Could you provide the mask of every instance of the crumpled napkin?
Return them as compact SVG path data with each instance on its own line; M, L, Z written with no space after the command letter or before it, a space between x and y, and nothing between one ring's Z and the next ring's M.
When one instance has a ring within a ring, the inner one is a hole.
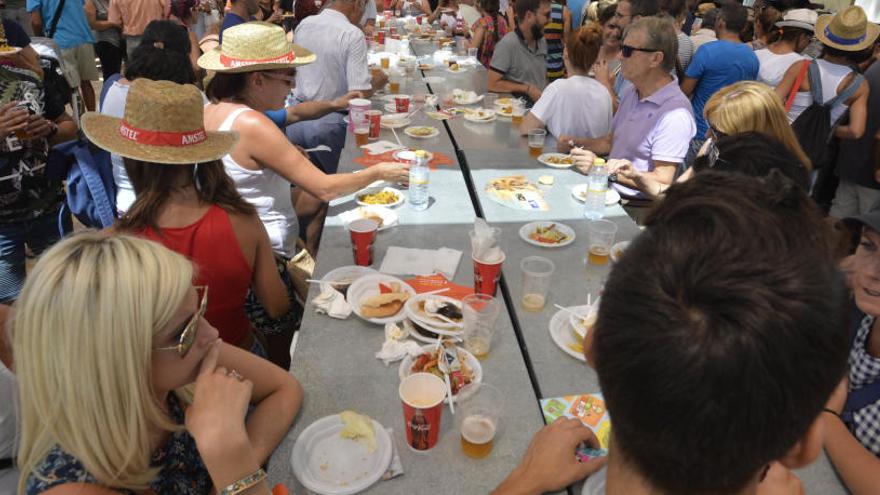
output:
M388 141L384 140L380 140L360 147L365 150L368 154L372 155L376 155L405 148L402 145Z
M385 427L386 430L392 438L392 446L393 450L391 462L387 470L383 475L381 479L383 480L388 480L404 474L403 468L399 454L397 444L394 440L393 428Z
M387 366L396 361L402 360L408 355L415 357L421 354L421 346L417 343L408 339L410 334L408 329L393 323L387 323L385 326L385 340L380 351L375 354L376 358L381 360Z
M495 263L503 258L503 254L500 248L497 244L501 232L499 228L490 227L484 219L477 217L474 222L474 229L471 233L471 240L473 257L485 263Z
M331 286L322 284L322 292L312 300L315 306L316 313L321 314L326 314L332 318L345 319L351 314L352 310L350 306L346 301L344 296L337 290Z

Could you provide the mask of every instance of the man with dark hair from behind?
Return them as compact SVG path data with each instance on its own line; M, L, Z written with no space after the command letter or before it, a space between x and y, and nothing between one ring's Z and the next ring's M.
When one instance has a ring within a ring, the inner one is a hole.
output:
M646 230L632 242L606 284L593 337L584 344L588 363L595 368L613 425L607 469L599 471L603 460L575 461L574 452L579 443L597 444L595 436L577 420L558 421L537 433L520 466L497 488L496 494L539 493L561 489L589 474L584 494L749 494L799 490L799 482L781 466L792 469L807 465L818 456L824 439L819 415L845 371L849 340L846 329L847 293L834 261L831 237L818 209L802 189L775 171L763 179L709 170L673 187L646 219Z

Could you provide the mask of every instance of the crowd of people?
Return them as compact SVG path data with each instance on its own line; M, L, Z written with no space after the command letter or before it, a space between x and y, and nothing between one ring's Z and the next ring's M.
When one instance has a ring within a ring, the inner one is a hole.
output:
M689 0L515 0L330 0L326 1L202 0L31 0L4 6L0 58L0 371L0 493L268 493L263 466L294 421L307 391L287 372L329 201L381 180L406 184L409 164L382 162L357 174L336 172L346 137L345 112L351 99L370 97L387 86L389 74L367 63L381 9L420 16L461 40L486 69L488 91L519 96L529 108L518 133L546 128L580 173L590 174L597 157L607 158L612 186L634 205L649 205L643 232L626 251L604 288L598 321L584 345L587 362L597 373L614 426L610 455L579 463L573 455L579 444L597 445L592 432L576 420L559 420L537 432L521 463L495 490L497 494L554 492L586 477L586 493L801 493L802 487L790 470L809 465L823 449L853 494L875 494L880 482L880 148L880 30L857 5L828 13L800 0L719 1L696 4ZM114 224L98 231L73 226L64 185L52 165L58 144L79 139L108 152ZM69 112L67 86L80 97L86 112L78 122ZM321 144L331 152L309 152Z

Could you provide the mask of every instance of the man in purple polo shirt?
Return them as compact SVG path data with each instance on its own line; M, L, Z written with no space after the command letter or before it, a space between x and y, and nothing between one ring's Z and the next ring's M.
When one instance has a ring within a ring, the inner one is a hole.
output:
M679 165L683 162L696 129L691 103L681 90L671 73L677 56L675 30L670 20L646 16L634 22L628 30L621 48L623 59L621 71L624 77L634 84L622 94L618 110L612 122L612 133L604 137L593 139L562 135L558 140L560 151L572 151L577 168L587 174L596 155L609 155L609 172L630 166L654 178L664 188L672 183ZM622 195L639 198L646 197L626 174L618 174L618 183L614 186ZM585 148L580 150L571 147Z

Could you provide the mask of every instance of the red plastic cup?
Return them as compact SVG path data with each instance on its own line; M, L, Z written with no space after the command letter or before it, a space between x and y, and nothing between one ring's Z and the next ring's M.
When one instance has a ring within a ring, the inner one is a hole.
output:
M386 10L383 11L383 15L386 21L391 19L393 13L390 9L391 1L389 0L385 0L385 2Z
M378 228L378 222L370 219L360 219L354 221L349 224L349 228L355 264L361 266L370 266L373 261L373 246Z
M445 382L434 374L428 373L415 373L402 380L399 386L399 393L403 409L407 445L415 451L425 452L436 446L441 428L441 419L446 391Z
M369 139L378 139L380 135L380 128L381 118L382 112L378 110L372 110L365 112L369 123Z
M380 30L375 33L375 39L377 44L380 45L384 45L385 43L385 32L386 31Z
M422 25L423 23L424 16L422 15L420 15L416 17L416 20L418 25Z
M408 113L410 104L410 95L396 95L395 100L396 112L401 113Z
M475 293L480 293L495 296L497 291L497 287L501 276L501 268L506 256L503 252L501 260L494 263L487 263L479 260L472 256L474 267L474 287Z
M392 26L390 27L389 28L389 34L393 36L396 35L396 27Z

